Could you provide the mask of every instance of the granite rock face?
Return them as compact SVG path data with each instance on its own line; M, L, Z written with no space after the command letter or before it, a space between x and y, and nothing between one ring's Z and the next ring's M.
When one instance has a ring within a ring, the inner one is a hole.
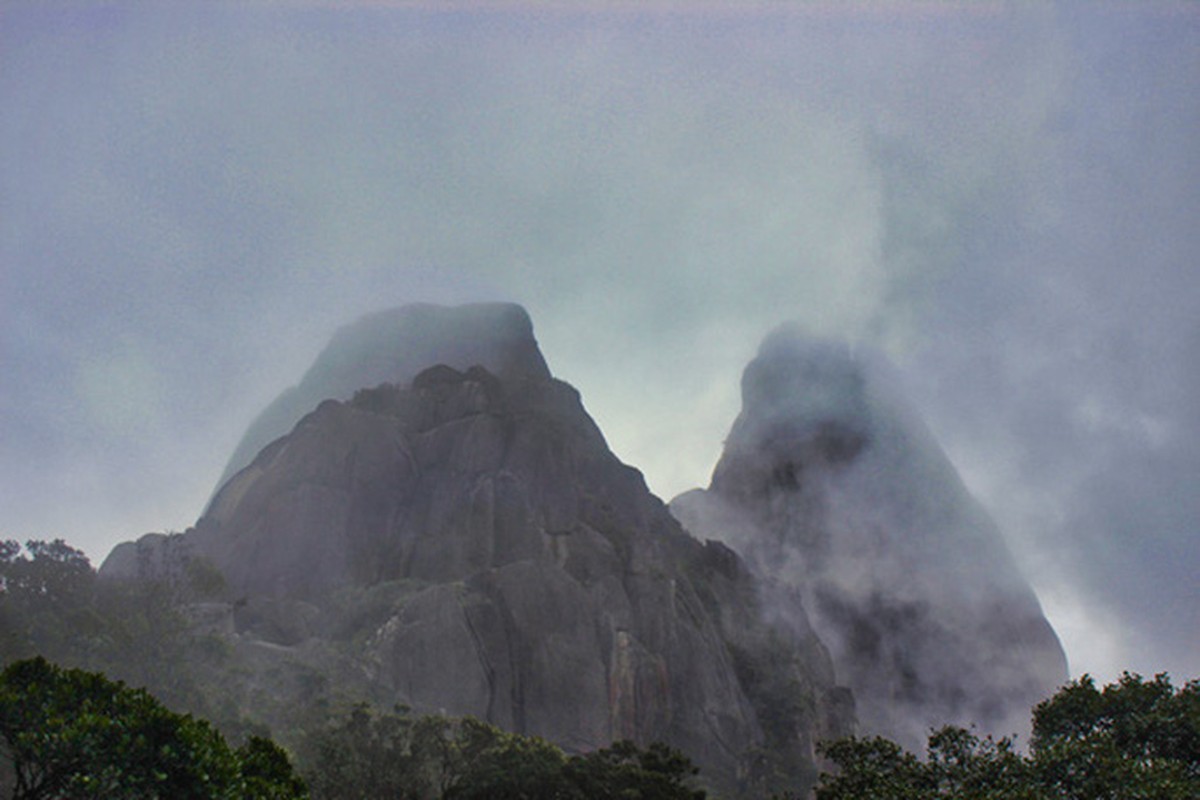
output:
M550 377L517 337L517 355L494 354L501 368L431 366L404 385L388 383L356 391L347 400L325 400L226 482L194 528L176 537L149 537L116 548L100 572L111 577L158 578L187 573L187 563L211 564L223 575L241 651L252 640L258 660L269 650L319 672L330 648L356 665L373 698L384 704L403 703L421 712L473 715L517 732L542 736L573 750L592 750L619 738L668 742L689 754L718 785L781 789L767 775L778 772L792 789L814 780L814 741L850 732L854 713L848 692L835 686L829 656L796 604L785 617L768 614L778 590L759 581L729 547L692 538L647 489L640 473L615 458L572 387Z
M276 398L248 428L217 484L218 491L230 477L250 463L265 445L289 432L298 421L325 399L349 399L356 390L384 383L407 384L418 373L430 366L442 363L462 370L479 364L501 377L547 377L551 376L534 338L532 324L523 307L506 303L483 303L453 307L413 304L370 315L340 329L301 380Z
M1027 730L1030 707L1056 690L1067 678L1065 655L1030 586L1020 574L995 525L965 487L932 435L905 403L881 360L856 355L843 345L810 339L785 327L770 335L742 377L743 408L732 428L708 489L685 493L671 502L671 511L696 535L723 539L741 553L761 575L794 588L820 638L831 650L838 679L853 691L862 732L886 736L920 753L929 729L946 723L977 724L983 731L1010 734Z

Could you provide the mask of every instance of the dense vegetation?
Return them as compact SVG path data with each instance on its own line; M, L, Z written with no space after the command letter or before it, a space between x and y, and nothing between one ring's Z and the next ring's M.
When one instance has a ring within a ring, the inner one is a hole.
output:
M623 741L597 752L571 755L545 740L508 733L478 720L413 715L400 708L384 714L366 705L316 703L296 717L304 722L286 731L288 751L271 741L261 724L244 719L223 682L234 678L221 637L205 634L184 612L220 591L220 577L198 567L168 586L100 581L83 554L60 541L0 542L0 665L8 665L0 675L0 792L14 798L249 798L335 800L374 798L469 800L496 798L702 800L695 769L684 755L658 743L645 749ZM919 797L964 800L1192 800L1200 796L1200 681L1175 688L1164 674L1150 680L1129 674L1101 689L1088 677L1072 683L1034 709L1030 750L1023 754L1010 739L983 738L959 727L932 732L923 761L883 738L852 738L821 745L831 770L822 776L816 800L914 800Z
M56 798L125 798L143 800L175 798L209 798L224 800L290 800L308 797L304 783L294 772L287 754L267 738L251 737L234 750L208 722L170 711L148 693L107 679L102 674L57 667L40 657L11 663L0 675L0 742L4 758L0 765L0 784L14 800L38 800Z
M225 656L223 644L214 637L196 634L181 611L183 604L206 598L221 578L198 569L172 585L99 580L86 555L59 539L49 542L33 540L23 548L13 541L0 541L0 664L40 655L58 664L97 671L133 686L147 687L169 707L190 711L221 722L229 730L239 726L237 709L223 707L220 692L210 685L213 669Z
M930 735L924 762L884 738L851 738L824 745L824 753L838 768L822 778L816 800L915 800L919 798L953 798L957 800L1193 800L1200 797L1200 681L1192 681L1175 690L1165 674L1150 680L1126 673L1118 682L1099 689L1089 676L1071 683L1033 710L1033 733L1028 754L1019 753L1010 739L980 738L960 727L946 727Z
M295 772L288 754L271 740L253 735L234 750L208 722L169 710L144 690L129 688L98 673L60 668L40 657L13 662L0 675L0 791L16 800L127 798L131 800L306 800L310 788ZM561 749L538 738L514 735L477 720L395 713L379 715L360 705L343 720L307 735L308 779L317 800L434 800L704 800L706 793L688 785L696 770L685 756L659 743L644 749L625 741L589 754L567 756Z
M238 679L221 638L200 631L186 611L221 592L220 577L196 565L169 585L100 581L84 554L60 540L0 543L0 665L9 665L0 676L0 795L29 800L44 798L259 798L277 800L309 796L286 752L265 735L267 731L230 706L227 681ZM706 792L691 787L696 770L685 756L659 743L643 749L625 741L596 752L571 756L544 740L511 734L477 720L376 712L362 704L339 713L320 704L295 715L305 723L286 733L315 800L374 798L496 798L701 800ZM212 718L239 747L231 747L219 730L199 717Z
M696 770L685 756L659 743L643 749L625 740L591 753L568 756L558 747L539 738L512 734L472 718L457 719L438 716L412 716L404 712L377 714L360 705L343 720L310 735L306 744L309 781L314 797L326 800L356 800L360 798L393 798L397 800L521 800L535 798L549 800L618 800L703 800L707 793L690 785Z

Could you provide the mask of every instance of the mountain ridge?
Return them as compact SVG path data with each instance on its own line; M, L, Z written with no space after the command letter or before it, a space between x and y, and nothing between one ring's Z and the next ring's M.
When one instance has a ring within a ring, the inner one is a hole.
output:
M688 492L671 501L672 512L696 535L722 538L744 556L760 575L796 588L820 637L831 649L838 675L855 693L862 726L920 752L929 729L948 723L974 724L999 736L1028 729L1027 710L1067 680L1066 656L1033 591L1019 571L997 527L971 495L936 440L905 399L882 356L806 335L791 325L770 333L742 376L743 407L732 427L708 489Z
M441 363L418 373L407 385L385 384L356 391L349 400L325 400L226 482L195 527L176 537L151 537L117 547L100 569L104 577L149 580L185 574L197 564L215 568L226 580L224 600L208 604L235 650L249 652L244 668L259 686L290 659L316 675L358 671L348 681L380 703L400 703L422 712L467 714L577 750L597 749L618 738L662 740L686 752L724 787L781 788L810 785L816 776L815 740L849 732L853 713L850 696L836 685L828 654L801 616L773 621L762 610L769 591L728 547L690 537L646 486L641 473L614 457L573 387L550 377L526 372L502 377L479 365L462 371Z
M817 776L815 742L859 729L908 743L931 726L970 718L988 726L1005 726L1067 677L1060 645L994 527L916 414L874 368L844 345L809 340L787 329L770 335L742 378L744 404L710 484L665 504L649 491L640 472L613 455L575 388L551 376L520 306L490 304L454 308L414 305L368 317L342 329L300 382L313 405L222 483L194 527L179 536L149 535L114 548L99 572L108 579L184 581L197 569L220 574L224 593L197 611L229 644L246 679L229 688L270 724L287 725L291 706L310 702L313 685L387 707L398 702L422 712L467 714L577 750L594 750L617 738L664 741L685 751L731 794L811 787ZM983 648L994 669L970 651Z

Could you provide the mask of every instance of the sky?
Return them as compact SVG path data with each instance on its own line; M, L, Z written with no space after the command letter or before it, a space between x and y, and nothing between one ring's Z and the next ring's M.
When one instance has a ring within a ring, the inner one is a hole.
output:
M786 321L886 351L915 403L972 490L996 518L1067 648L1072 672L1111 681L1123 670L1200 678L1200 2L853 2L629 3L184 2L169 4L0 0L0 538L66 538L98 563L116 542L193 524L249 420L307 367L336 328L368 312L412 302L518 301L527 308L552 371L577 387L617 455L641 469L660 498L706 484L739 405L739 375L767 331Z

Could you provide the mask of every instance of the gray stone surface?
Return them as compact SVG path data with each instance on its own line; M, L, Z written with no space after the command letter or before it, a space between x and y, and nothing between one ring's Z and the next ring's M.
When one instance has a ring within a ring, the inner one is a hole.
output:
M671 510L693 534L726 540L765 577L794 589L794 599L775 603L779 615L811 618L819 637L831 650L839 681L853 690L863 731L888 736L921 753L929 729L952 721L1003 734L1027 731L1031 706L1051 694L1067 677L1064 653L1034 594L1018 570L996 526L967 490L932 435L905 403L884 362L839 344L812 340L786 327L770 335L742 378L743 408L732 428L708 489L689 492L672 501Z
M766 616L764 587L729 548L692 539L646 487L642 475L613 456L574 389L534 369L517 369L502 377L478 365L462 370L439 364L414 376L408 385L385 384L357 391L347 400L325 400L224 484L194 528L172 541L176 559L202 559L224 575L237 629L238 652L252 653L259 680L276 668L296 685L311 686L321 664L334 664L355 683L361 671L372 699L425 712L474 715L517 732L543 736L571 750L593 750L619 738L668 742L686 751L715 782L730 788L761 773L766 752L794 785L812 777L815 737L849 732L854 712L846 693L835 686L828 654L798 610L787 618ZM156 537L119 547L101 571L110 577L153 578L181 570Z
M251 462L263 447L284 434L324 399L348 399L356 390L384 383L407 384L417 373L434 364L445 364L462 370L478 364L503 377L549 377L549 371L536 344L528 314L518 305L503 303L483 303L454 307L414 304L367 316L339 330L299 383L280 394L252 423L231 457L216 487L220 489L233 475Z

